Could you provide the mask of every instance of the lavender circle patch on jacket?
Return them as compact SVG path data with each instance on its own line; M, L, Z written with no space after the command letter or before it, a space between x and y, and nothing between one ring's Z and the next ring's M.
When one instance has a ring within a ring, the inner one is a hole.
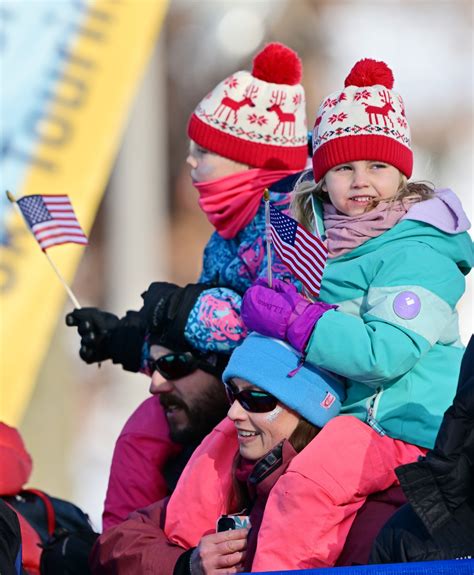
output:
M412 291L403 291L396 296L393 302L393 309L397 316L403 319L412 319L416 317L420 312L421 306L421 301L418 295Z

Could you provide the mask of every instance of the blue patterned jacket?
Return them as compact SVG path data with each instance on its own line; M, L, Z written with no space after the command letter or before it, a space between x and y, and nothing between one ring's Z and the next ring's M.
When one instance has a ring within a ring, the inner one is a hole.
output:
M244 292L260 277L267 277L267 257L265 237L265 208L263 199L254 219L232 240L224 240L217 232L213 233L204 251L203 269L198 281L216 286L202 293L191 312L185 330L185 337L192 346L201 351L230 352L241 343L246 334L246 329L240 317L241 298ZM289 209L289 195L301 173L298 173L280 180L270 187L270 200L276 208L285 211ZM274 252L272 247L272 273L274 278L285 279L296 283L290 272Z
M210 288L202 292L190 312L185 328L185 338L192 348L205 353L214 352L230 354L245 338L247 331L240 317L240 309L243 294L259 277L266 278L268 264L265 237L265 206L263 198L258 210L252 221L231 240L225 240L217 232L213 233L205 248L203 258L203 269L197 282L210 284ZM290 194L301 175L301 171L273 183L269 190L271 203L279 210L289 211ZM275 253L272 246L272 271L273 277L299 284ZM140 371L148 374L149 345L146 337L142 350Z

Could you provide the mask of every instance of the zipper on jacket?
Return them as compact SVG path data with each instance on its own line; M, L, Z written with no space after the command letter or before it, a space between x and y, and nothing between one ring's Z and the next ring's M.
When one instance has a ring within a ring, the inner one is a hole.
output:
M386 435L386 433L376 418L377 409L380 401L381 396L383 392L383 387L378 387L375 392L375 394L368 398L366 406L367 406L367 410L366 423L374 429L378 434L382 436Z

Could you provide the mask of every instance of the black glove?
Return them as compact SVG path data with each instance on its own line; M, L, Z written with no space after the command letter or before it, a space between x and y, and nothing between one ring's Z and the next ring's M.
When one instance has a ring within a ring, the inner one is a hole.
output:
M79 353L81 358L89 364L102 361L111 358L111 351L109 347L111 331L117 327L120 320L116 315L103 311L97 308L90 307L88 308L76 309L72 312L66 315L66 324L69 326L76 326L81 337L81 347Z
M212 286L206 284L189 284L182 288L174 284L163 282L153 282L148 290L142 294L144 305L140 313L146 318L147 327L153 341L173 350L188 350L190 347L184 336L184 332L189 314L201 293Z
M122 364L125 370L137 372L140 366L141 351L146 331L146 323L139 313L131 311L127 312L126 316L120 319L113 314L94 308L74 309L74 311L66 315L66 325L71 326L76 326L81 339L80 357L88 364L99 362L110 359L115 363Z
M156 333L162 321L166 311L166 309L172 296L180 292L182 288L176 284L165 282L153 282L146 291L141 294L143 301L143 306L140 312L146 320L146 323L149 331Z

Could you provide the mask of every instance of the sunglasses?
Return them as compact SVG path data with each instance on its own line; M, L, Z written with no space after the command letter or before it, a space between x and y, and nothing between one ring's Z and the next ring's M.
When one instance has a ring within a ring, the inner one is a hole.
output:
M231 381L224 384L229 401L232 405L236 399L245 410L254 413L263 413L273 411L276 407L278 403L278 399L272 395L263 391L252 389L239 390Z
M197 370L199 366L199 360L189 352L172 352L162 356L155 360L149 360L148 365L151 375L154 371L158 371L166 380L175 380L186 376Z

